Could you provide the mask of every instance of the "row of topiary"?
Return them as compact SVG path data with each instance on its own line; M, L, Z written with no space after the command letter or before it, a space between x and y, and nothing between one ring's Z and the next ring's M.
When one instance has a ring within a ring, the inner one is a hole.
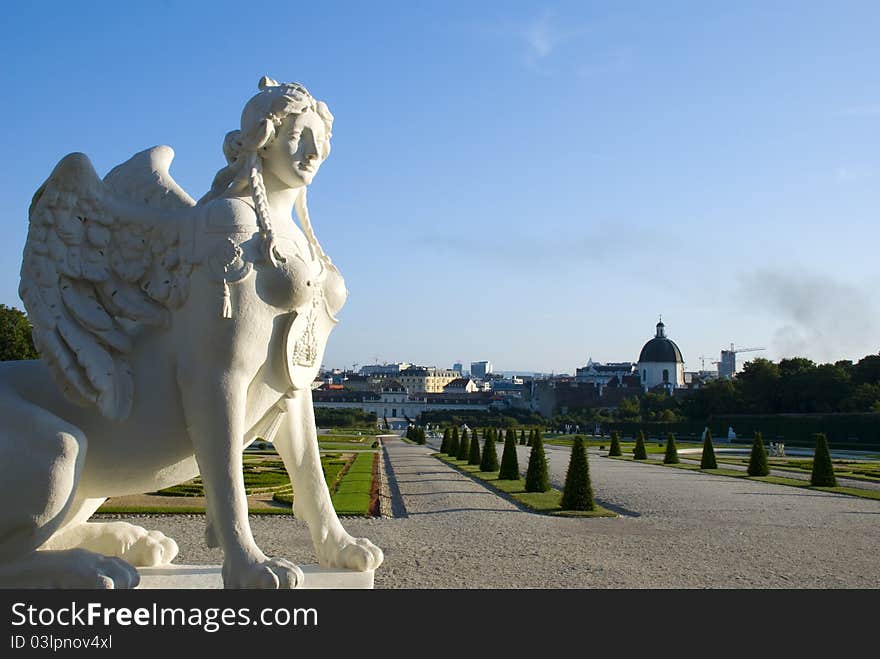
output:
M814 434L815 446L811 479L811 486L836 487L836 480L826 436L822 433ZM761 432L756 432L754 438L747 472L749 476L768 476L770 472L766 451ZM712 441L711 431L707 430L705 434L700 469L718 469ZM666 447L663 464L679 464L679 459L674 434L668 433L666 441ZM647 460L644 432L638 431L633 453L633 460ZM621 456L620 437L615 430L612 434L609 456Z
M426 444L426 433L424 428L419 426L409 425L406 432L406 438L418 444L422 445Z
M516 432L511 429L507 430L500 466L495 446L497 437L494 429L485 430L482 452L480 448L478 432L474 429L472 438L468 436L467 429L463 429L459 439L458 427L445 430L440 452L462 461L467 460L468 465L478 465L481 472L498 472L498 480L517 480L521 479L516 448ZM562 495L561 508L565 510L589 511L595 508L586 450L582 439L577 438L574 443ZM522 429L520 435L520 444L530 446L531 450L525 480L525 492L546 492L551 489L542 435L538 429L532 429L527 439Z

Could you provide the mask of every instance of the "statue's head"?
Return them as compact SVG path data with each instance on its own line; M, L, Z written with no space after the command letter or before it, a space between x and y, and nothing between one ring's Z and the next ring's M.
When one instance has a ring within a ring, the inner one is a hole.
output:
M315 100L303 86L297 83L278 83L264 76L259 83L260 92L251 98L243 109L240 130L229 133L224 143L224 153L230 163L240 157L242 150L255 152L263 161L263 169L271 172L282 182L292 187L310 184L319 166L329 154L333 117L325 103Z
M325 103L315 100L305 88L297 83L280 83L263 76L258 85L260 91L248 101L242 112L240 129L229 132L224 139L223 149L228 165L217 173L210 191L199 200L202 204L225 195L242 193L249 187L260 227L266 239L267 258L275 264L278 258L272 245L272 223L268 210L266 185L263 174L270 174L274 183L291 188L304 188L311 183L319 167L329 154L333 117ZM297 210L310 243L317 244L311 231L303 189L297 200Z

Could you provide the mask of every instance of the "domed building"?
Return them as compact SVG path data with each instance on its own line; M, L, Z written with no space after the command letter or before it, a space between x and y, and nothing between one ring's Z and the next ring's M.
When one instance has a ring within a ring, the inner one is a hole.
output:
M670 390L675 388L684 386L684 364L680 349L673 341L666 336L665 327L661 319L656 326L656 335L643 346L638 361L638 372L642 389L649 390L661 385Z

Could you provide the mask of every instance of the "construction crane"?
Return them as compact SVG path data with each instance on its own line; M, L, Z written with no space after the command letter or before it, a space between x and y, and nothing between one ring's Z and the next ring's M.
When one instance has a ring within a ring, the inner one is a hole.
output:
M731 378L735 376L736 372L736 355L740 353L757 351L761 351L767 349L762 347L748 348L742 348L736 349L732 342L729 350L721 350L721 358L718 364L718 368L719 376L723 378Z

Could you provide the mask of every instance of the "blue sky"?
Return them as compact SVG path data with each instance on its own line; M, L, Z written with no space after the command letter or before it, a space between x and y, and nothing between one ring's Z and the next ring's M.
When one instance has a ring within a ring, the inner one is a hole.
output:
M0 247L0 302L21 307L16 290L30 197L63 154L83 150L102 174L143 148L166 143L177 151L171 174L196 198L202 195L222 161L221 144L262 75L301 82L335 114L333 152L310 189L310 212L320 240L344 274L351 294L325 355L327 367L402 360L442 366L488 358L501 370L572 371L587 361L634 361L661 313L690 370L716 359L727 344L767 347L768 358L801 355L820 361L857 358L880 350L880 39L880 4L873 2L533 2L492 2L147 3L51 2L6 9L0 51L5 163L0 192L5 239Z

